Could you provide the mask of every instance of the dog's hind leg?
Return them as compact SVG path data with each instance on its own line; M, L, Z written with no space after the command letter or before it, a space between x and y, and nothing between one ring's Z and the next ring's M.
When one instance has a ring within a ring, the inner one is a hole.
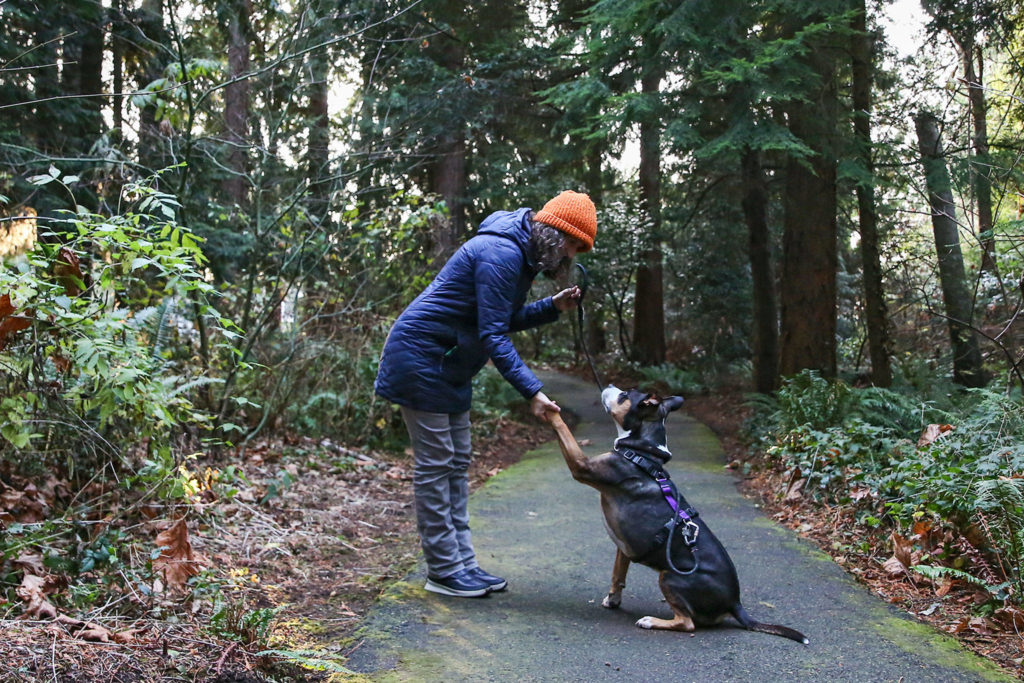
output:
M672 606L674 614L673 618L669 620L662 619L650 616L643 617L636 622L636 626L642 628L647 629L670 630L691 632L695 630L695 625L691 617L674 606Z
M636 622L636 626L647 629L673 630L691 632L695 630L695 624L692 617L694 611L684 596L671 585L671 579L673 575L666 571L662 571L659 580L659 584L667 603L673 611L673 618L669 620L646 616Z
M611 586L608 595L603 599L602 606L606 608L613 609L620 607L621 602L621 596L630 563L630 561L621 551L617 549L613 567Z

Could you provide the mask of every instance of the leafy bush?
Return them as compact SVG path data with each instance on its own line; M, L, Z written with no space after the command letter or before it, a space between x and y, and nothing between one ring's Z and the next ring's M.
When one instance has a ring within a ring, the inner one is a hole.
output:
M879 521L873 514L880 513L899 527L909 529L924 517L965 537L971 528L980 528L989 543L978 550L995 556L1003 576L995 583L982 584L1012 589L1005 595L1020 602L1024 597L1020 568L1024 559L1024 415L1024 404L1019 398L980 389L962 391L941 411L923 399L886 389L852 389L839 382L829 382L810 372L786 382L776 401L760 398L755 405L756 416L748 430L760 433L767 454L804 481L804 494L827 503L860 506L866 512L861 518ZM936 420L948 421L944 433L930 442L915 443L922 429Z
M699 373L693 370L681 368L671 363L665 363L658 365L638 368L638 371L645 381L661 385L668 394L682 394L691 395L705 392L707 388Z
M33 250L0 272L0 293L27 328L8 337L0 352L0 376L5 414L19 417L5 422L0 434L0 457L22 466L48 458L72 469L78 464L103 465L123 462L130 451L161 460L171 469L171 445L179 425L204 426L210 417L193 403L188 392L203 381L166 355L167 338L173 333L173 319L185 300L201 303L210 289L201 272L203 256L194 237L174 220L176 200L144 183L124 188L132 208L119 215L104 216L79 209L47 224ZM61 182L53 174L35 179L39 183ZM225 328L231 322L215 316L214 322Z

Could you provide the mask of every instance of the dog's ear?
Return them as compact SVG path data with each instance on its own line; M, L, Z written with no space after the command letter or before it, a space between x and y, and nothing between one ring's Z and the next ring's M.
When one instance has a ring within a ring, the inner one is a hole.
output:
M662 416L666 416L670 413L678 409L683 405L684 401L683 397L679 396L672 396L663 399L660 408L660 412Z
M636 405L637 411L640 415L647 416L657 413L660 409L660 400L654 394L646 393Z

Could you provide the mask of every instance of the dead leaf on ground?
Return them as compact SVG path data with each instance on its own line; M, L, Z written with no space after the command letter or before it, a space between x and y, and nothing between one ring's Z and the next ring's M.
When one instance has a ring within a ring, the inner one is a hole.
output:
M12 562L14 566L21 569L27 574L32 574L42 576L46 574L43 562L43 558L41 554L24 551Z
M945 424L929 424L922 433L917 443L917 448L923 448L933 443L940 438L954 429L953 425Z
M802 499L802 490L806 482L805 478L792 481L786 491L784 499L787 502L797 501Z
M94 622L88 622L80 620L61 614L54 619L55 623L64 626L73 637L90 642L114 642L123 644L133 642L144 629L134 629L117 632L111 631L105 627Z
M28 484L21 490L6 488L0 495L0 510L4 511L14 521L25 524L39 523L47 518L49 507L40 491L32 484Z
M56 619L58 610L47 600L46 595L55 592L59 586L59 582L55 577L49 576L45 577L25 572L21 585L16 590L17 595L28 604L20 618L28 620L39 620Z
M949 593L955 582L951 577L944 577L938 584L935 590L936 597L945 597Z
M855 485L850 490L850 497L852 501L857 502L874 495L870 487Z
M883 569L890 577L895 577L906 573L907 568L895 555L886 561L883 565Z
M188 530L184 517L169 528L159 533L156 539L156 545L162 548L161 554L153 563L154 571L163 575L167 587L173 592L183 592L187 591L186 581L199 573L199 564L193 552L188 536Z
M1018 630L1016 631L1024 630L1024 611L1018 608L1010 606L998 609L994 613L994 617L1008 628Z
M905 539L898 534L895 530L889 538L893 545L893 555L903 566L907 568L914 564L913 557L913 544L909 539Z

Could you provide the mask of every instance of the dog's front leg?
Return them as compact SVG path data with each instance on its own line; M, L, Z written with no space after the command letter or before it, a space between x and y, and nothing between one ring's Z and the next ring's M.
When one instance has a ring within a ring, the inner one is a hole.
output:
M566 463L574 479L583 483L593 484L593 473L589 460L583 452L575 438L559 414L555 412L549 412L546 417L554 429Z
M613 568L611 584L608 594L602 602L602 607L613 609L620 607L622 591L625 586L625 581L628 569L630 565L630 560L623 554L621 550L617 550Z

